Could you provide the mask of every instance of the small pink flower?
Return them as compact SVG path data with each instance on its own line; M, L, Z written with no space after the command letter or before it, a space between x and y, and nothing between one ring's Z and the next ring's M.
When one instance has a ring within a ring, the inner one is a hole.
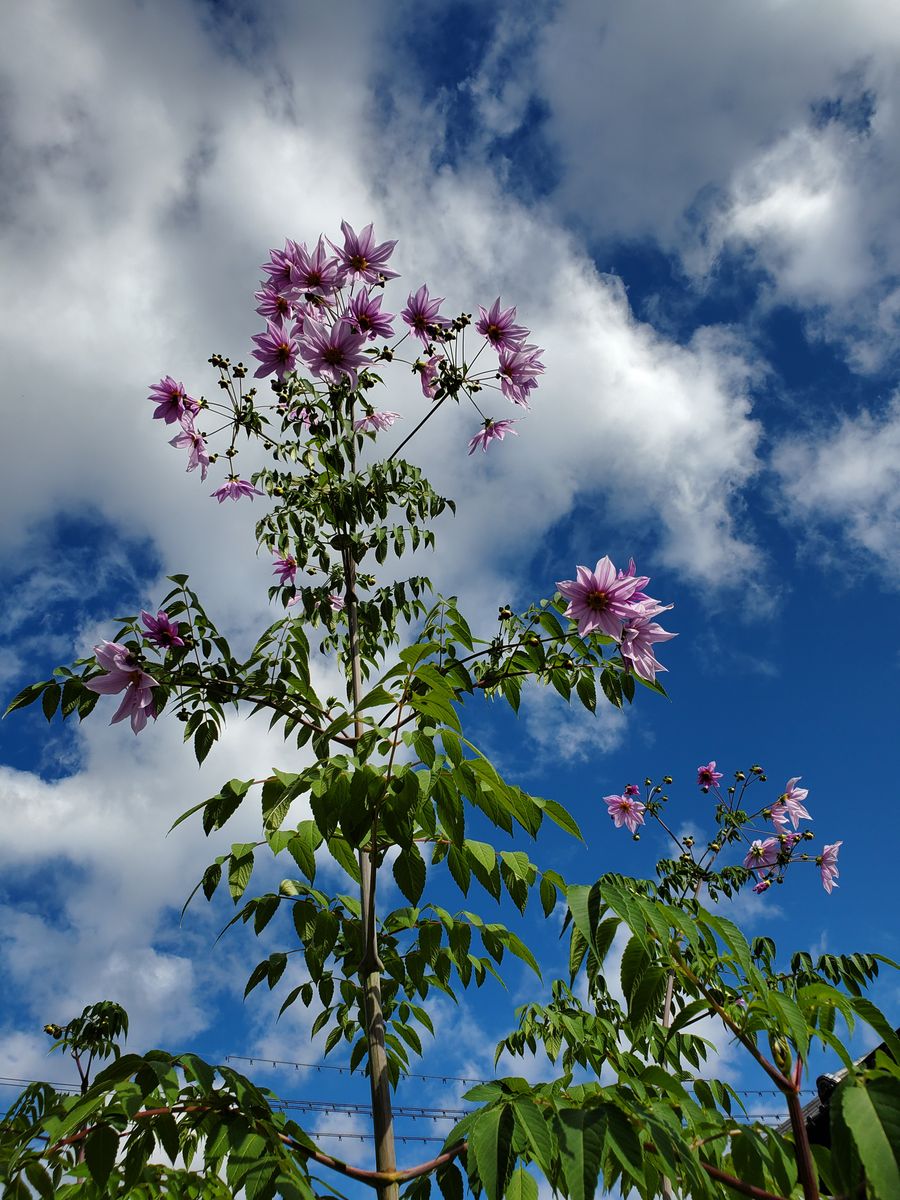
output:
M435 355L424 361L418 359L415 368L420 376L420 383L424 397L434 399L438 377L438 365L441 360L439 355Z
M167 648L182 647L186 644L180 635L180 625L172 621L164 610L160 610L155 618L149 612L141 611L141 618L147 630L146 638L157 648L169 647Z
M762 894L771 887L772 882L771 877L767 877L759 880L753 887L752 891L757 894ZM744 1003L743 1001L739 1001L739 1003Z
M499 296L488 312L479 305L480 318L476 324L476 330L497 349L509 349L518 348L529 334L529 330L525 326L515 325L516 307L501 310Z
M240 479L236 476L230 476L226 483L211 494L221 504L224 500L229 498L236 501L247 495L252 501L253 495L264 495L249 482Z
M777 827L784 828L790 819L794 829L798 828L800 819L811 819L811 816L802 803L808 794L808 789L794 787L800 777L794 777L786 783L785 791L776 804L772 806L772 820Z
M169 444L176 448L185 448L189 449L187 472L191 472L199 466L201 470L201 480L206 480L210 458L207 445L204 436L191 426L189 427L185 425L180 433L170 440Z
M387 411L373 411L354 422L354 430L372 432L382 431L391 427L400 416L399 413Z
M338 593L333 593L328 595L328 601L333 611L338 612L343 610L345 606L345 601Z
M839 841L833 844L826 844L823 848L822 855L817 858L817 863L820 867L822 882L826 892L830 894L838 885L834 881L839 875L837 860L839 849L843 843Z
M507 433L518 436L517 432L512 427L516 422L510 419L495 421L486 419L482 430L471 439L468 444L468 453L470 457L480 445L485 454L492 439L502 441Z
M639 785L633 784L629 784L625 786L623 793L626 797L637 797L640 793Z
M294 584L298 566L296 559L291 555L279 556L274 559L274 567L273 574L279 575L279 583L283 586L291 586Z
M743 865L751 870L762 869L774 865L777 860L780 845L775 837L762 840L757 839L753 841L744 860Z
M644 823L645 805L627 795L611 795L603 798L607 806L609 814L613 820L616 828L627 827L631 833L635 833L638 826Z
M166 376L158 383L151 386L149 399L158 405L152 416L167 423L180 422L186 426L200 409L199 403L186 394L183 384L174 380L171 376Z
M708 791L712 787L717 785L723 776L722 773L716 770L716 760L711 760L708 764L698 767L697 772L697 783L704 791Z

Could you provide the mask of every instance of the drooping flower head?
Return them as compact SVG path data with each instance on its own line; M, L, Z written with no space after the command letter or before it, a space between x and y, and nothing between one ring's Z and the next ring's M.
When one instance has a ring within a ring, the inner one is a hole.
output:
M402 319L422 343L427 345L434 335L434 328L446 326L447 320L439 315L439 308L443 301L442 297L431 298L427 285L423 284L415 294L409 294L406 308L400 314Z
M496 348L510 349L519 347L529 335L529 331L526 327L515 324L516 308L512 307L501 311L499 296L488 312L479 305L480 318L476 323L476 330L492 345Z
M772 883L771 877L764 877L757 882L751 890L756 894L762 894L771 887Z
M125 645L104 641L93 649L99 665L108 673L100 677L89 680L84 686L100 695L125 693L119 706L109 724L117 723L129 716L133 732L137 734L146 726L148 716L156 717L152 692L153 687L158 686L157 681L144 671L134 654Z
M834 888L840 886L834 881L839 875L837 863L839 849L843 843L839 841L833 844L826 844L823 848L822 855L818 857L816 861L820 867L822 882L826 892L830 894Z
M638 826L644 823L645 805L632 797L627 795L610 795L603 798L607 806L609 814L613 820L616 828L627 827L631 833L635 833Z
M264 495L261 491L248 482L235 476L230 476L225 484L210 495L221 503L226 499L237 501L243 497L249 497L252 501L253 495Z
M373 224L368 224L358 235L347 222L342 220L341 227L344 238L343 248L330 243L336 252L340 263L348 275L371 283L378 283L380 278L386 280L398 277L398 273L388 268L386 264L396 245L396 240L389 241L376 245L373 230Z
M722 773L716 770L716 760L711 760L708 764L697 767L697 782L699 787L706 792L712 787L716 786L723 777Z
M298 568L297 560L291 555L285 555L283 556L277 556L274 560L274 565L273 574L279 575L279 583L284 586L293 586Z
M423 361L419 358L414 367L420 377L420 383L424 397L434 400L439 376L439 364L442 360L440 355L435 355Z
M175 438L171 439L169 444L176 448L187 448L189 452L188 463L186 471L191 472L199 466L201 470L201 480L206 480L210 458L206 442L202 434L192 427L184 427Z
M257 347L251 354L262 363L253 375L259 379L274 373L279 380L287 373L294 370L298 354L298 344L296 339L297 327L287 320L269 320L265 333L254 335L251 339Z
M753 841L742 864L751 870L767 868L775 864L779 853L779 843L775 837L763 840L757 839Z
M363 352L366 337L354 325L349 318L341 318L330 328L310 320L305 321L303 335L299 342L299 352L312 373L336 385L346 381L353 389L358 386L357 370L367 365L369 360Z
M387 411L373 411L354 421L354 429L374 432L381 431L391 427L395 421L401 417L399 413Z
M345 315L368 340L393 337L394 332L392 323L395 315L380 311L383 299L382 294L372 295L366 288L353 295Z
M545 369L540 359L544 351L533 345L516 345L518 346L500 348L498 374L501 390L506 397L518 405L527 408L530 392L537 387L537 378Z
M512 428L516 421L508 419L497 421L486 419L482 430L471 439L468 444L468 454L472 455L480 445L485 454L492 439L502 441L507 433L518 436L518 432Z
M166 376L158 383L150 387L149 400L158 405L153 414L153 419L161 419L168 424L178 421L189 425L193 417L200 409L200 403L186 394L183 384L174 380L171 376Z
M640 795L640 789L638 784L629 784L624 787L623 794L627 797L635 797Z
M798 829L800 819L812 819L802 802L808 794L808 789L795 787L800 777L794 777L788 781L785 787L785 791L776 803L771 807L772 819L777 828L786 828L789 818L794 829Z
M630 601L640 581L638 577L617 578L616 570L607 555L598 561L594 570L579 565L576 569L577 579L556 582L558 590L569 602L565 615L578 621L578 631L581 636L598 630L607 635L617 639L621 636L624 624L634 615Z
M185 643L180 634L180 625L172 621L164 610L160 610L155 618L149 613L142 610L141 618L147 630L146 637L157 648L167 648L184 647Z
M345 602L343 597L336 593L330 593L327 598L332 611L337 612L343 610L345 606Z
M657 661L652 649L654 644L669 640L678 635L664 629L647 616L636 617L632 616L626 622L622 630L621 651L623 658L641 678L651 681L655 680L656 672L668 670Z

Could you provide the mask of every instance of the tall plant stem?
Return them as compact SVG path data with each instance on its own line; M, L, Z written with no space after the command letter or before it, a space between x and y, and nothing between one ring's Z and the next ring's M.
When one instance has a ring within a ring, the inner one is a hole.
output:
M395 1172L397 1168L381 989L382 964L378 954L375 906L377 865L374 858L375 850L374 844L371 850L361 849L359 854L361 915L364 943L363 957L359 970L364 996L364 1008L377 1169L381 1173ZM361 698L361 670L356 585L356 566L350 552L344 554L352 697L355 719L355 735L358 740L364 731L359 712ZM378 1186L380 1200L397 1200L399 1193L398 1183L392 1182Z

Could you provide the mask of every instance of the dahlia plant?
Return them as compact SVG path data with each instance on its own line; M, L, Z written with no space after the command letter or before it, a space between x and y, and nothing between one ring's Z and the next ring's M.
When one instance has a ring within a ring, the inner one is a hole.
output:
M171 441L202 479L226 467L213 498L260 503L257 540L273 562L269 598L279 612L246 657L238 657L184 574L152 609L122 623L94 654L23 690L10 709L41 700L46 716L87 718L105 695L119 698L112 716L146 738L164 714L178 720L202 763L231 712L259 715L283 732L289 760L261 779L232 779L176 821L199 820L209 836L252 799L260 806L259 835L210 862L192 894L228 891L237 923L276 933L281 946L250 969L245 990L285 988L281 1011L299 1004L317 1011L313 1028L369 1078L375 1165L361 1170L325 1151L273 1096L227 1065L213 1066L187 1049L121 1054L128 1017L111 1001L46 1031L75 1062L82 1086L74 1097L41 1083L27 1088L2 1122L0 1171L5 1196L280 1196L305 1200L349 1182L385 1197L423 1197L435 1186L450 1200L469 1190L490 1200L536 1200L539 1175L562 1197L586 1200L600 1187L640 1195L792 1197L895 1195L896 1153L888 1135L900 1111L900 1046L889 1023L862 992L887 960L877 955L795 956L785 971L769 938L748 943L734 924L705 902L782 875L798 857L788 826L808 817L795 779L767 811L746 813L742 791L721 793L714 762L701 770L701 785L713 792L717 833L701 855L686 836L656 882L611 875L579 885L528 854L548 821L577 840L578 822L559 801L530 795L502 773L464 731L474 703L504 701L517 711L524 686L548 686L587 709L631 703L639 690L663 695L656 647L674 636L654 620L670 607L647 594L649 579L604 557L520 612L504 604L492 631L474 629L453 597L437 596L425 576L400 574L407 552L435 546L434 522L453 507L401 451L447 402L475 410L480 426L467 447L496 453L514 418L497 417L493 402L527 411L543 373L542 352L502 300L451 316L424 283L408 293L404 307L387 299L395 244L342 223L341 238L271 250L256 299L266 328L254 338L255 378L270 383L263 395L246 382L250 368L214 353L215 398L194 398L169 374L150 389L154 418L178 429ZM391 1105L432 1027L428 1002L498 978L507 952L541 978L540 963L515 928L474 910L437 903L449 891L465 899L474 888L493 907L504 897L522 914L535 893L546 920L562 912L571 972L518 1012L518 1025L497 1051L547 1053L547 1082L502 1077L468 1092L471 1109L432 1161L397 1163ZM715 1077L698 1021L718 1021L785 1097L791 1132L737 1118L741 1098ZM811 1150L798 1100L813 1041L829 1046L849 1068L832 1104L833 1152ZM605 799L614 823L635 833L649 815L666 827L664 794L650 782ZM377 388L397 369L417 374L425 410L406 435L394 410L376 407ZM867 1021L886 1047L870 1069L855 1069L835 1024ZM313 646L331 658L345 682L340 696L319 695L309 665ZM758 815L776 831L750 845L743 864L717 865L720 849L743 841ZM257 862L272 857L286 866L279 889L247 896ZM316 884L317 864L326 854L344 870L348 887L331 893ZM255 439L269 458L247 477L237 470L241 439ZM618 991L606 965L618 931L625 937ZM390 910L378 885L388 869L405 901ZM821 853L822 876L835 877L836 842Z

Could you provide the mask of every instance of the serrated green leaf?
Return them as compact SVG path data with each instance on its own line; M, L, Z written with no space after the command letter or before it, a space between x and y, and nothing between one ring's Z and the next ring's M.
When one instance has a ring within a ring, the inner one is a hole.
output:
M85 1160L92 1178L99 1188L104 1190L115 1162L119 1147L119 1138L114 1129L105 1124L99 1124L93 1128L84 1141Z
M502 1200L512 1167L512 1134L514 1121L512 1109L507 1104L480 1113L472 1129L469 1144L473 1152L479 1176L488 1200Z
M852 1137L871 1192L875 1200L896 1200L900 1195L900 1078L885 1077L868 1080L864 1087L847 1082L840 1087L831 1100L832 1109L836 1109Z
M393 867L393 875L402 893L412 904L416 904L421 896L424 889L426 878L426 866L417 845L413 843L402 851L395 860Z

